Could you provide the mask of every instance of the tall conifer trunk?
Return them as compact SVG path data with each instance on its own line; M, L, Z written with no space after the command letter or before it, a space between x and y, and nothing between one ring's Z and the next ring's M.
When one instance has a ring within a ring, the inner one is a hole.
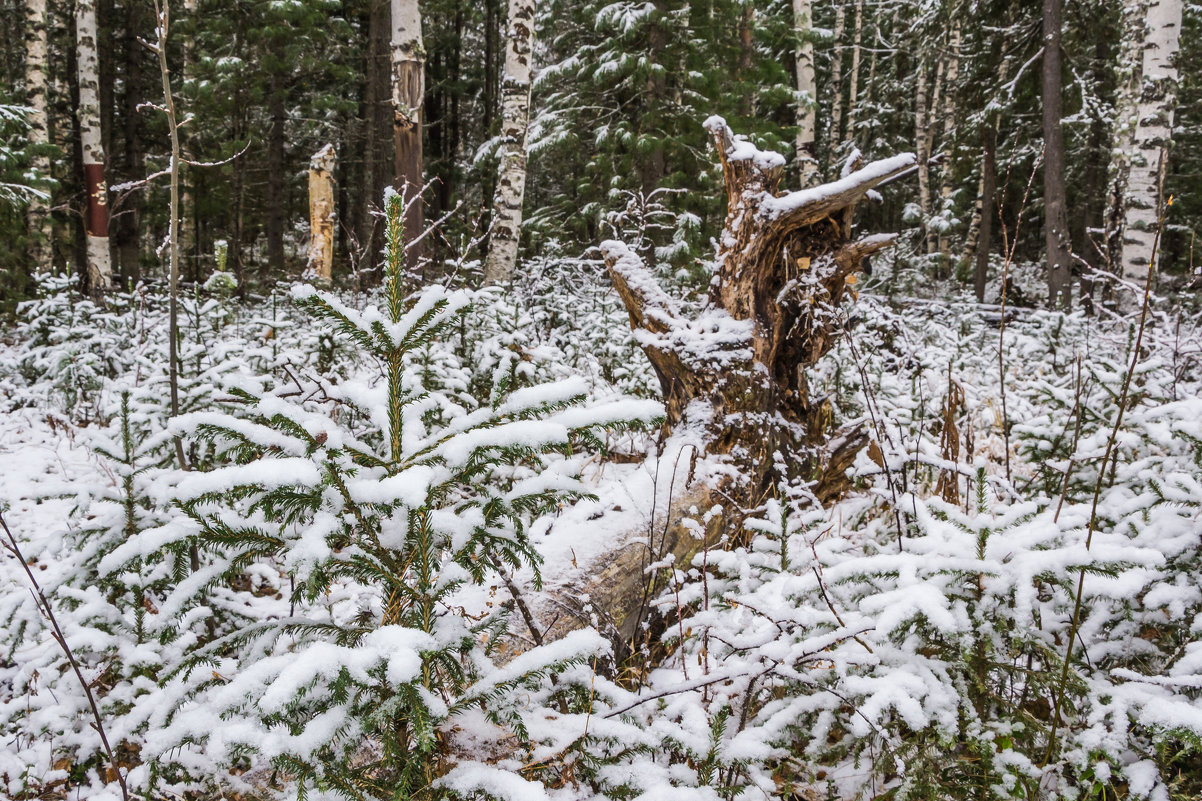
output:
M285 188L284 181L285 159L286 90L282 77L273 73L269 80L268 111L270 119L267 147L268 188L267 209L267 262L264 266L264 278L270 278L271 271L284 269Z
M842 127L844 106L842 85L843 43L846 21L846 12L844 0L836 0L836 15L832 43L832 68L831 81L834 94L831 109L830 132L830 151L834 151L842 141Z
M377 264L384 245L384 228L379 223L380 217L372 213L372 207L383 203L383 193L391 178L393 170L392 148L393 144L391 103L389 38L390 34L390 0L370 0L367 20L368 38L365 72L364 131L363 169L366 192L358 192L356 229L365 268Z
M76 42L79 94L79 118L86 203L84 218L86 237L87 282L91 292L98 293L112 286L112 271L108 232L109 214L101 117L99 103L99 69L98 38L95 0L76 0Z
M950 208L954 191L955 131L958 107L959 53L962 39L961 22L957 17L952 23L946 63L944 98L942 113L942 131L940 175L940 206L939 213L950 216ZM941 226L937 239L937 251L943 255L943 267L950 268L951 258L950 254L951 248L947 227Z
M859 92L862 43L862 35L864 11L864 0L857 0L856 5L853 32L851 64L849 74L849 84L846 121L847 130L846 138L854 144L856 140L857 101Z
M145 174L145 157L144 114L138 111L138 106L147 100L153 90L146 62L147 50L137 39L153 28L153 19L150 8L134 2L125 9L122 42L124 66L121 101L121 124L123 131L123 157L121 166L126 176L137 177ZM122 213L114 219L114 242L121 274L130 280L136 281L141 275L140 259L142 250L141 222L144 205L144 192L136 191L126 195L122 202Z
M188 164L180 163L180 199L181 213L179 223L179 229L181 260L181 269L191 273L193 280L200 281L199 268L199 245L197 228L199 221L196 211L196 181ZM195 42L193 36L189 35L183 38L183 60L179 68L184 86L188 83L195 59ZM186 19L197 20L198 0L184 0L184 11ZM179 133L182 144L187 140L188 130L185 126Z
M1063 0L1043 0L1043 25L1042 112L1044 140L1044 167L1045 242L1050 308L1068 308L1071 302L1070 265L1070 234L1068 225L1065 177L1065 151L1061 120L1061 33Z
M531 91L531 61L534 30L534 0L510 0L505 65L502 89L502 140L497 186L493 202L492 228L484 278L487 283L507 282L512 278L518 251L527 168L527 138Z

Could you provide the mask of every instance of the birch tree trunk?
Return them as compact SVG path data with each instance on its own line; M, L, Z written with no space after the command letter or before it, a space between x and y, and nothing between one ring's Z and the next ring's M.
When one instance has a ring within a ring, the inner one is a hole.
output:
M832 103L830 135L830 146L832 152L842 141L843 102L842 81L842 43L845 30L846 18L846 11L843 0L837 0L835 24L832 41L832 71L831 80L834 94Z
M1042 70L1042 115L1044 139L1044 178L1045 242L1050 308L1067 308L1071 305L1070 261L1071 257L1070 234L1068 225L1065 177L1065 151L1061 120L1061 50L1062 0L1043 0L1043 36L1044 50Z
M335 215L334 172L336 164L336 154L333 144L327 144L312 156L309 167L308 182L310 209L310 242L307 266L307 273L312 275L318 282L327 284L331 282L334 247Z
M945 69L947 65L946 54L941 50L938 56L933 79L930 88L930 95L926 96L925 108L923 117L925 141L919 146L929 159L933 156L936 131L938 127L936 116L942 105ZM930 165L926 166L925 191L926 205L924 209L924 239L927 255L935 254L937 247L937 237L931 234L931 220L936 214Z
M1117 236L1117 265L1123 278L1140 286L1144 284L1149 268L1155 268L1154 248L1163 198L1163 188L1177 96L1178 69L1176 62L1179 50L1183 8L1181 0L1127 0L1124 5L1125 65L1129 77L1120 94L1119 122L1115 132L1120 146L1116 148L1117 180L1114 192L1115 201L1119 206L1114 216L1119 225Z
M795 158L800 177L800 184L803 189L815 184L818 174L818 165L816 157L817 91L814 58L812 9L811 0L792 0L795 41L795 71L797 90L797 120L798 130L795 143Z
M421 245L412 245L422 231L424 216L420 196L423 185L422 170L422 110L425 90L424 73L425 52L422 35L422 24L419 0L391 0L391 55L395 153L394 172L395 187L404 200L405 214L403 225L407 267L414 272L421 264Z
M928 66L925 59L919 62L916 73L915 112L915 135L919 200L925 239L927 235L927 224L932 212L932 204L929 160L931 155L930 148L930 128L928 90Z
M29 141L33 148L31 166L36 175L48 176L50 172L49 158L44 151L48 143L48 134L46 104L47 72L47 55L46 0L25 0L25 59L26 103L31 110L29 117ZM26 214L29 243L28 253L31 263L39 270L49 266L49 248L48 203L35 195L30 201Z
M957 17L952 24L946 64L944 97L940 173L940 207L938 212L946 218L939 228L937 248L944 258L944 265L951 266L949 226L947 222L952 219L951 208L954 189L953 176L955 135L955 127L957 114L959 55L961 44L961 23Z
M81 136L84 183L87 199L84 217L87 246L87 279L90 290L94 293L113 287L108 232L108 204L99 98L98 41L95 0L76 0L76 36L79 92L79 106L78 111Z
M509 0L505 63L501 91L502 140L497 183L493 203L493 217L484 276L485 283L502 283L511 280L516 265L527 170L527 139L531 92L531 59L534 29L535 0Z

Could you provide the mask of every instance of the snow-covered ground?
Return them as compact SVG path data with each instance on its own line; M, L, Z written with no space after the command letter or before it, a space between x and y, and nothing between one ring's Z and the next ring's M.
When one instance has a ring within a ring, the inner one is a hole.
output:
M1000 339L995 314L965 303L889 302L868 295L850 309L849 336L811 377L814 394L829 394L840 422L865 427L880 452L857 461L858 489L828 510L806 505L804 488L788 487L753 515L757 538L734 551L708 547L690 563L661 563L662 639L633 643L634 663L607 665L604 638L587 630L536 650L501 575L467 582L440 606L461 628L502 611L513 636L493 662L477 661L465 698L480 697L438 724L458 751L440 767L451 787L499 798L787 798L792 791L870 798L892 787L933 799L988 786L996 797L1073 796L1107 787L1155 799L1192 791L1171 765L1201 733L1202 631L1202 347L1197 320L1178 310L1155 314L1112 448L1132 331L1121 322L1022 310ZM90 725L87 701L36 607L23 571L12 557L0 562L0 615L6 623L0 671L0 775L9 797L119 798L114 771L160 798L194 791L290 795L297 767L271 778L268 759L323 759L320 744L355 735L352 763L374 760L378 745L351 704L334 723L339 669L365 689L413 682L422 641L386 624L390 598L368 581L330 580L310 609L292 597L308 569L289 544L237 563L227 550L203 548L194 574L184 544L200 524L177 511L201 486L172 467L174 431L212 488L229 487L222 455L190 436L218 407L251 421L252 404L218 403L231 386L309 385L316 376L332 376L328 391L353 400L373 397L384 366L302 319L282 298L247 310L215 297L188 304L181 408L195 414L169 429L160 307L152 297L106 313L56 295L32 309L0 354L0 496L6 519L54 605L108 724L115 770ZM620 461L589 454L549 458L550 473L575 465L591 498L559 505L530 524L530 542L541 558L542 591L530 565L504 569L540 627L562 632L569 613L611 637L609 599L584 597L618 552L639 554L662 527L711 512L683 508L682 435L658 447L653 432L612 436ZM483 406L496 366L516 365L524 385L584 377L588 409L654 390L612 299L589 297L575 318L549 299L523 309L485 293L464 326L409 359L410 371L460 416ZM314 465L352 432L370 439L370 427L340 404L309 403ZM366 614L374 631L357 640L239 638L309 614L345 628ZM120 390L130 390L135 472L121 466ZM269 448L249 472L272 486L289 484ZM230 645L188 678L177 670L211 641ZM122 492L130 474L140 495L131 531ZM261 509L243 518L249 525L269 522ZM1063 666L1070 631L1076 644L1067 671ZM554 663L556 682L533 670ZM194 577L226 575L206 589ZM456 695L422 702L453 707Z

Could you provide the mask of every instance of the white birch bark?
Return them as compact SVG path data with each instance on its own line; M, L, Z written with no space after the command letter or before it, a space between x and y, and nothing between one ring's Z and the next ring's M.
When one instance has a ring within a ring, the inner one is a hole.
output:
M1116 197L1121 199L1122 207L1115 216L1121 227L1117 238L1119 250L1118 266L1124 279L1142 287L1157 256L1154 252L1177 95L1178 75L1177 60L1182 22L1182 0L1127 0L1124 5L1125 62L1126 80L1120 90L1118 123L1116 127Z
M391 0L391 17L392 33L391 37L392 95L394 110L398 117L411 122L419 122L424 88L424 49L420 8L418 0Z
M308 176L308 184L310 208L310 245L306 272L320 283L329 284L332 279L332 268L334 249L335 214L334 175L336 155L333 144L327 144L311 157Z
M916 71L915 120L916 163L919 193L919 203L923 217L923 226L925 231L932 209L929 160L931 154L930 145L930 133L928 89L928 67L926 61L922 59L919 63Z
M93 291L112 287L112 272L108 233L108 208L107 188L104 177L104 157L99 103L98 43L95 0L77 0L76 17L79 106L78 110L87 201L85 224L87 232L87 269Z
M403 228L406 243L415 243L424 226L424 213L419 195L423 187L422 126L424 91L424 65L425 53L419 0L391 0L391 36L392 100L394 115L394 182L404 201L405 213ZM417 270L422 262L422 247L418 244L406 247L406 263L409 269Z
M794 31L797 41L795 52L795 71L797 87L797 115L796 160L800 175L800 184L803 189L814 185L818 178L818 166L816 157L817 93L814 59L812 8L811 0L792 0Z
M30 165L37 176L50 176L50 161L44 150L48 142L48 133L46 107L47 71L47 53L46 0L25 0L25 75L26 89L25 102L31 110L29 117L29 140L34 150ZM48 205L46 201L35 196L31 198L26 214L28 232L30 237L29 255L34 266L41 270L48 266L49 244Z
M502 136L497 187L494 196L492 226L484 277L485 283L503 283L512 279L517 259L527 168L527 140L531 93L531 58L534 30L535 0L509 0L506 42L506 57L501 90L502 116Z
M938 212L948 220L951 220L952 195L954 191L953 177L956 116L958 112L957 101L958 96L957 88L959 65L959 55L962 39L961 23L958 16L952 23L946 64L942 130L940 177L940 207ZM949 225L943 224L938 235L938 251L943 254L946 262L950 262L950 238L948 234Z

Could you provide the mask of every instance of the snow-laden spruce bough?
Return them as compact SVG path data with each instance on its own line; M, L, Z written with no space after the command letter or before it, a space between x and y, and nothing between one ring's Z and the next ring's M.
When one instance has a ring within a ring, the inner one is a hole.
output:
M804 487L782 486L746 526L756 535L739 548L707 548L690 564L673 564L657 607L667 624L641 687L606 665L607 642L589 628L516 655L512 644L529 636L496 573L514 576L542 627L556 615L533 581L539 557L614 531L605 521L629 513L654 465L585 465L604 430L653 420L657 404L623 400L577 376L616 376L626 390L643 391L647 375L631 369L629 341L564 353L571 332L548 322L553 312L600 338L618 310L597 300L531 299L529 313L498 296L433 289L411 300L386 292L377 311L302 286L296 293L306 317L284 306L245 318L207 302L195 304L184 350L184 417L167 421L159 310L152 301L106 312L56 292L28 307L18 345L2 349L4 418L0 419L0 496L97 694L118 759L135 794L156 798L437 797L520 799L982 798L1197 797L1189 764L1202 731L1200 626L1202 417L1196 322L1155 326L1112 464L1099 465L1125 367L1126 330L1077 316L1034 314L1007 327L1013 480L1003 473L995 359L997 333L966 307L892 309L866 295L855 308L861 323L813 374L814 391L829 394L842 420L867 419L890 473L864 455L857 492L827 510L806 505ZM93 799L119 797L77 687L11 559L1 562L0 795ZM1054 750L1049 726L1080 568L1086 597ZM951 462L940 439L951 377L965 398L952 415L976 440ZM1094 542L1084 549L1092 488L1104 481ZM171 436L185 436L192 471L174 465ZM708 509L657 509L703 528ZM959 501L938 497L940 473L957 476ZM558 556L542 573L556 582L574 570ZM337 332L334 352L324 345L314 314Z

